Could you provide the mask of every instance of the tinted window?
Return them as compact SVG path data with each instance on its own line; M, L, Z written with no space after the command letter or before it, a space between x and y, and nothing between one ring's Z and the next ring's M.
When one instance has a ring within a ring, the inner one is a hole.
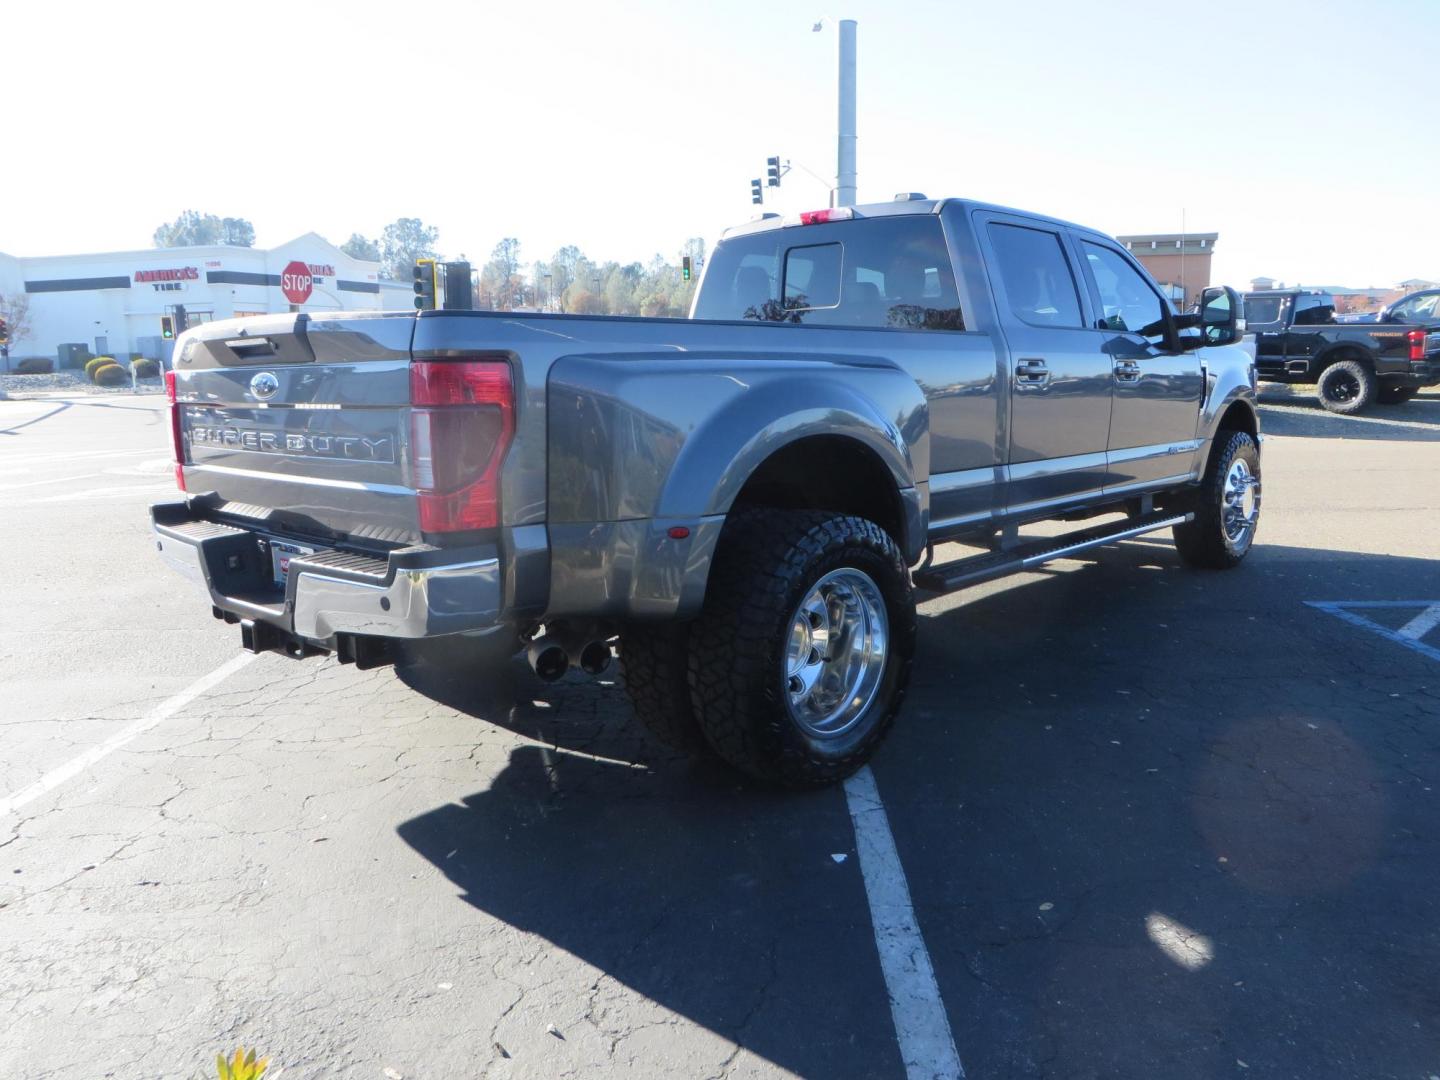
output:
M1102 305L1099 320L1101 329L1134 333L1151 338L1161 338L1167 333L1164 302L1139 272L1116 251L1084 240L1082 247Z
M1282 320L1285 297L1277 296L1261 296L1247 295L1244 299L1244 312L1248 326L1279 324Z
M929 214L856 220L826 225L787 227L722 240L712 256L695 310L696 318L759 320L823 326L874 327L935 330L964 330L956 283L939 219Z
M990 223L989 233L1007 300L1014 313L1025 322L1043 326L1078 327L1082 325L1079 300L1074 278L1057 233L998 223Z
M785 308L789 310L834 307L840 303L841 267L842 251L840 243L789 248L785 257L784 290Z
M1334 322L1334 305L1332 297L1316 295L1314 296L1302 296L1297 299L1293 325L1320 325Z

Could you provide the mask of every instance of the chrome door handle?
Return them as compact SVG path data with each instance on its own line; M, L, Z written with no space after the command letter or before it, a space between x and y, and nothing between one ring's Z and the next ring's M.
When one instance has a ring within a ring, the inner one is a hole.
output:
M1045 386L1051 377L1044 359L1020 359L1016 361L1015 382L1018 389L1033 389Z
M1120 382L1133 383L1140 379L1141 371L1138 362L1131 360L1120 360L1115 362L1114 371L1115 379Z

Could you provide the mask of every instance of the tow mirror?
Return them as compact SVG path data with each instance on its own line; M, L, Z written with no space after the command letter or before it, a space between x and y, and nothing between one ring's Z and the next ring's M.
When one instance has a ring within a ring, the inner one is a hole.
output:
M1208 346L1234 344L1242 339L1246 331L1243 302L1236 290L1227 286L1207 288L1202 292L1199 305L1199 322L1203 343Z

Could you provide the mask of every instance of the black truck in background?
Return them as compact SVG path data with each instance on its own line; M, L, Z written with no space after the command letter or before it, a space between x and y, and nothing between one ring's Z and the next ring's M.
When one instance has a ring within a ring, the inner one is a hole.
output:
M1440 383L1440 319L1409 324L1336 322L1333 295L1296 289L1253 291L1244 296L1247 331L1253 334L1258 378L1263 381L1316 384L1319 401L1327 410L1344 415L1356 413L1373 403L1393 405L1409 401L1423 387Z

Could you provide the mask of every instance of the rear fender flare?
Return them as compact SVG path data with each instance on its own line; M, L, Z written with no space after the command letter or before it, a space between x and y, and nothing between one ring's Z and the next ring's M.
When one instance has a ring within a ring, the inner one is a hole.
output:
M1317 376L1332 364L1340 361L1352 359L1367 365L1374 370L1377 351L1354 341L1334 344L1316 355L1311 362L1311 374Z
M769 457L789 444L813 436L845 437L865 446L885 465L899 490L910 489L928 480L929 462L928 412L924 396L913 380L896 368L846 367L826 370L786 373L725 402L688 436L669 473L661 493L657 516L665 518L727 514L748 479Z

